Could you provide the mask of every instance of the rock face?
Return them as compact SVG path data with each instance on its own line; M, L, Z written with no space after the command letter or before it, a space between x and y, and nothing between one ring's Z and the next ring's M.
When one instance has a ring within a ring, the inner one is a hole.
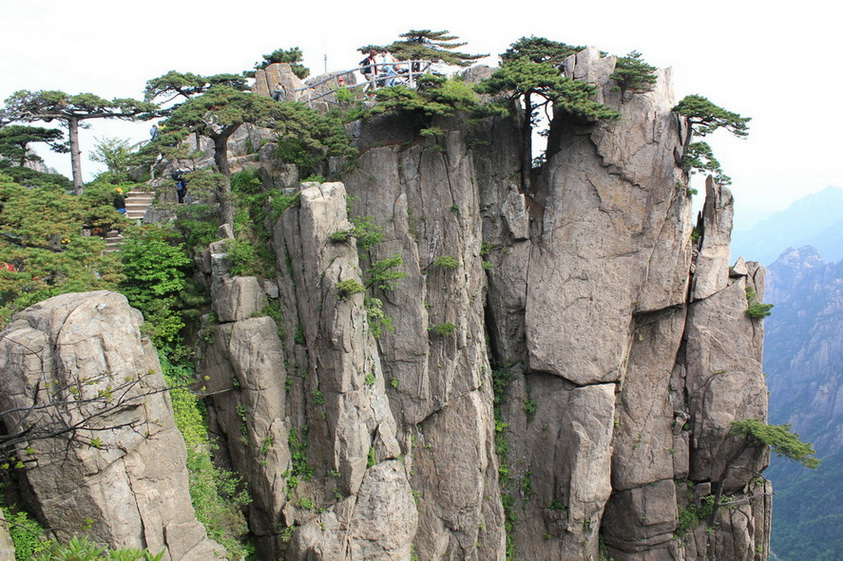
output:
M732 193L709 181L701 221L693 229L686 176L679 166L689 126L674 114L669 71L660 71L652 92L614 92L615 59L589 48L566 61L565 73L599 86L597 99L621 113L618 122L585 123L561 113L552 118L545 165L535 170L530 190L521 187L519 118L490 117L479 121L458 116L417 119L387 113L350 126L359 156L338 182L302 185L299 203L285 211L271 229L278 274L272 280L230 276L223 244L216 242L199 261L212 289L216 324L209 317L200 370L211 392L213 428L231 465L244 477L254 498L247 515L260 558L267 561L486 560L524 559L645 561L766 560L772 491L753 477L767 466L767 453L731 434L731 422L747 418L766 420L766 391L761 370L761 322L747 317L747 288L762 297L765 272L752 262L729 269L728 247L732 217ZM255 163L267 188L287 189L296 175L267 150ZM268 95L268 73L259 76L254 91Z
M15 561L15 556L14 545L8 531L8 527L5 520L0 520L0 561Z
M516 119L491 118L470 124L455 116L430 121L442 134L421 137L418 124L400 115L383 115L352 126L360 156L342 182L305 187L299 207L288 210L275 226L273 244L278 261L276 335L268 318L252 318L254 297L246 298L250 313L228 313L205 360L205 370L224 392L214 399L232 461L256 489L251 518L265 559L406 559L409 552L424 560L557 559L576 561L610 555L617 561L767 559L771 491L752 478L767 465L767 454L730 434L732 420L766 417L766 391L761 370L761 323L746 316L748 287L763 295L763 269L742 261L730 273L728 251L733 199L728 189L708 182L704 211L693 237L687 178L679 166L689 128L674 113L669 71L661 71L652 92L613 92L614 59L589 48L566 61L568 75L599 85L598 99L623 115L618 122L586 124L559 115L552 120L547 161L528 193L519 189L519 134ZM404 277L389 287L374 280L378 263L398 257ZM256 280L217 278L214 284L249 294ZM365 242L365 223L378 225L382 239L373 246ZM728 495L732 508L712 508L715 496Z
M206 538L205 530L195 518L188 493L185 444L176 426L155 350L140 335L141 314L128 306L124 296L107 291L57 296L26 310L0 335L0 409L5 427L62 427L84 424L84 429L59 436L20 442L18 454L29 459L22 475L33 496L33 507L60 539L66 540L94 521L88 532L94 540L117 547L147 547L154 553L166 548L165 560L202 561L221 558L221 547Z

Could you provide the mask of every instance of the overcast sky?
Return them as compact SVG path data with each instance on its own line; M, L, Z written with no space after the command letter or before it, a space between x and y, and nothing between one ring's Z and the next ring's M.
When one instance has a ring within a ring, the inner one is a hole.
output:
M520 37L534 35L572 44L591 45L618 56L637 49L655 67L673 67L675 99L696 92L717 104L751 118L749 139L736 139L723 132L707 138L727 174L732 177L736 206L736 228L744 227L801 197L831 185L843 187L841 165L843 113L839 108L843 75L838 68L843 52L839 18L826 0L808 0L779 8L772 3L743 0L696 2L661 0L582 2L517 2L495 9L490 2L429 0L415 3L364 3L345 0L201 2L178 0L150 0L126 3L100 0L0 0L0 100L20 89L89 92L105 97L141 97L146 80L173 70L203 74L250 70L262 55L280 48L301 47L313 75L328 70L352 69L362 56L354 50L361 45L389 43L409 29L448 30L468 43L462 51L497 55ZM82 133L83 151L92 148L95 137L147 138L148 124L98 123ZM47 163L69 175L69 155L51 155ZM99 168L83 154L86 180ZM486 62L497 65L496 56Z

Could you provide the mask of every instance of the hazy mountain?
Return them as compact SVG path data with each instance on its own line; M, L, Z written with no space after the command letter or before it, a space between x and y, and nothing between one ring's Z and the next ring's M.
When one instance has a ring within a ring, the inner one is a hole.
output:
M792 423L794 431L814 444L822 464L817 471L807 470L792 462L776 461L767 473L773 481L776 497L774 501L772 547L779 559L790 561L809 559L813 561L843 559L843 504L839 499L843 494L843 428L843 316L843 261L831 264L824 262L813 247L786 250L769 268L765 301L776 305L765 326L764 367L770 392L770 423Z
M828 187L822 191L805 197L794 202L788 209L775 213L748 230L736 231L732 233L731 254L733 262L739 255L748 260L757 261L769 266L785 249L809 245L815 248L826 262L836 262L843 259L843 189L836 187Z

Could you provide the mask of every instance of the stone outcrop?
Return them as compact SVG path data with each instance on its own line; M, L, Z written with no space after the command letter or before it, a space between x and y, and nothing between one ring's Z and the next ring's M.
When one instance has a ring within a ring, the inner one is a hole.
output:
M83 427L76 431L60 431L21 443L17 454L28 459L21 474L32 493L32 508L60 540L66 540L86 527L93 540L116 547L147 547L154 553L166 548L164 559L175 561L203 561L221 558L222 549L209 539L190 506L184 442L175 424L156 352L140 334L141 314L128 306L125 296L105 291L57 296L23 311L0 336L0 409L5 427Z
M350 126L360 155L342 182L305 187L300 208L289 209L276 225L273 244L278 264L278 343L267 318L235 319L221 325L204 367L222 385L238 382L214 399L234 465L254 478L253 530L261 537L265 553L290 559L393 559L407 554L409 541L420 560L503 560L509 552L528 559L597 560L601 546L617 561L763 559L767 550L770 491L751 477L767 465L767 454L730 434L732 420L766 417L766 396L760 364L761 324L745 315L748 287L763 294L763 270L742 260L730 272L728 250L733 208L729 190L708 181L704 208L694 236L686 175L679 166L689 126L674 114L670 71L661 71L651 92L617 92L610 77L616 62L592 47L566 60L565 73L599 86L597 99L621 113L619 121L588 124L560 114L552 119L546 163L527 192L520 188L519 126L514 118L491 118L469 125L459 117L438 117L427 122L442 133L421 137L418 124L399 115L382 115ZM372 264L399 255L404 277L388 290L370 282ZM376 223L383 237L375 246L357 245L346 212L346 189L351 218ZM280 427L267 450L278 448L276 459L263 461L253 453L261 436L272 430L256 423L268 415ZM289 488L304 427L309 475ZM367 331L383 313L392 321L376 340ZM412 533L381 518L389 509L410 522ZM711 508L718 494L728 494L734 509ZM235 283L257 287L253 279L216 280L223 288ZM300 507L304 496L322 511L317 515ZM282 353L278 360L259 359L260 352ZM396 491L368 499L382 485ZM355 521L371 505L362 531ZM237 340L238 328L256 341ZM236 442L248 435L251 452ZM418 507L405 501L411 489Z
M771 489L754 478L768 463L767 452L731 434L731 422L747 418L766 420L766 394L760 362L762 323L746 315L748 292L763 296L764 270L742 260L730 271L728 251L733 201L728 189L708 181L702 217L694 229L686 175L680 167L689 125L675 114L670 71L661 71L650 92L618 91L611 77L616 61L591 47L565 61L566 75L598 85L597 99L621 113L618 121L589 123L560 112L551 120L546 163L533 171L530 189L521 187L519 115L470 120L460 116L414 118L387 113L349 125L359 156L337 182L300 185L300 199L271 226L277 273L273 280L231 276L223 242L216 242L197 262L209 282L215 314L206 318L200 374L208 383L214 432L220 436L222 454L246 481L254 499L247 512L260 559L356 561L420 559L438 561L529 559L645 561L766 560ZM297 177L265 144L255 162L265 186L288 194ZM391 285L377 280L378 265L389 259L404 276ZM267 96L276 71L290 71L273 64L260 74L254 90ZM489 74L487 69L467 73L465 79ZM713 504L728 495L729 509Z
M309 559L318 554L327 559L406 560L416 531L417 514L406 464L398 460L401 454L377 349L369 329L363 297L342 283L360 283L358 256L353 242L331 242L330 234L353 228L346 216L346 199L343 185L326 183L302 190L300 208L288 211L274 229L281 274L270 308L278 310L275 321L254 303L264 297L255 278L237 277L221 280L216 309L221 323L213 328L214 342L205 353L202 369L214 398L216 417L234 466L245 478L256 497L249 516L260 552L268 558ZM292 535L284 528L297 528ZM403 524L392 524L396 516Z
M305 85L292 71L290 64L286 63L273 63L262 69L255 70L255 82L252 87L253 94L254 93L268 97L272 96L276 84L280 82L282 84L287 95L287 101L299 101L300 91L305 89Z

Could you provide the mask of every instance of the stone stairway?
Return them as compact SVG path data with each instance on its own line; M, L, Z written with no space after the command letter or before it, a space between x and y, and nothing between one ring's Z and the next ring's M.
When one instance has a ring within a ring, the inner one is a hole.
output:
M154 193L143 191L135 191L133 190L128 193L126 197L126 216L131 219L138 221L142 220L146 211L152 203L155 197Z
M143 191L130 191L126 197L126 214L127 218L140 222L143 218L147 209L150 207L155 197L154 193ZM117 251L123 242L123 238L119 231L115 230L111 230L107 234L105 239L106 243L106 251L110 252Z

